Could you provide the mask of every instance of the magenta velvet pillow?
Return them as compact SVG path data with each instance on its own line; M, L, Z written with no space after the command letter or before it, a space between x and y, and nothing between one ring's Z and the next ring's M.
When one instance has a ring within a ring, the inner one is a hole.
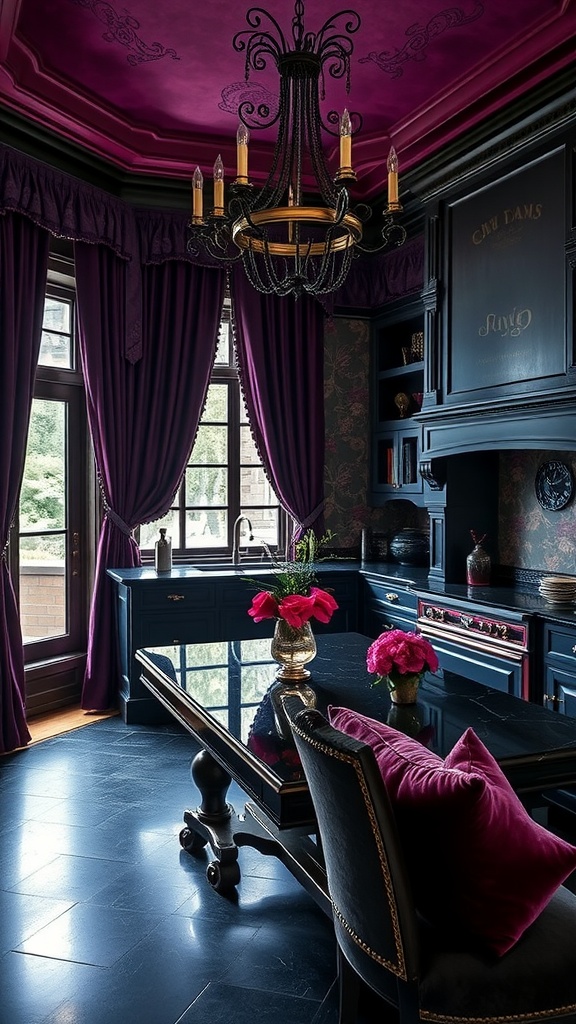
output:
M444 761L416 741L386 725L344 708L330 707L328 716L332 726L372 747L389 794L392 801L419 909L436 925L460 933L501 956L511 948L541 912L559 886L576 867L576 848L553 835L530 817L489 751L471 728L464 733Z

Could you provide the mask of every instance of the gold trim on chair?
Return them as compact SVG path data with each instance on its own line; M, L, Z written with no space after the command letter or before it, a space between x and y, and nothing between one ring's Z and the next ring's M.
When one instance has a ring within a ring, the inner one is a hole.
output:
M352 765L358 779L376 845L389 905L393 926L394 939L398 961L397 965L387 960L366 944L357 934L330 897L334 913L341 925L360 949L376 962L385 967L402 980L408 981L404 953L388 863L376 819L366 785L364 775L356 759L337 751L317 740L313 740L292 721L291 725L294 732L311 746L332 757Z

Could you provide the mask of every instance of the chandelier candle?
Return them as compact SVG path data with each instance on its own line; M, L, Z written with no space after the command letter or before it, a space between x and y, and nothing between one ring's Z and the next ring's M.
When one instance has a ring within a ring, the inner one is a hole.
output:
M201 222L203 214L203 176L199 167L196 168L193 175L193 205L192 214L193 222Z
M249 131L245 124L240 123L237 132L237 182L241 184L248 184L248 153Z
M340 122L340 164L339 175L344 175L349 177L352 172L351 160L352 138L352 129L350 116L348 111L345 107Z
M394 147L391 147L387 161L388 179L388 211L395 211L403 209L399 203L398 184L398 158Z
M220 154L214 164L213 174L214 188L214 215L219 216L223 216L224 212L224 167Z

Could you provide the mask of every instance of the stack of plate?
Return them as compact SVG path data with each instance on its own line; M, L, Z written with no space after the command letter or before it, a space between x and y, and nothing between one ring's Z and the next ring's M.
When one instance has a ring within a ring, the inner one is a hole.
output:
M548 602L556 604L566 604L576 602L576 577L566 576L546 576L541 579L539 589L541 594Z

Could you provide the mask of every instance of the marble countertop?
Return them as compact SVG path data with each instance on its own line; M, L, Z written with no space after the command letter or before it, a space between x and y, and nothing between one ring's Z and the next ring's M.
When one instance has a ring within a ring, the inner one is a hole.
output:
M321 574L336 572L354 572L379 581L406 587L425 597L437 596L444 599L540 616L548 620L576 625L576 605L552 605L534 589L504 586L469 587L465 584L443 583L429 580L427 568L410 566L387 562L363 562L353 559L342 558L318 563ZM129 569L119 568L108 569L108 575L118 583L145 581L196 579L214 580L224 576L259 576L273 575L277 570L264 562L243 562L236 566L230 564L204 565L174 565L170 572L158 574L151 565Z

